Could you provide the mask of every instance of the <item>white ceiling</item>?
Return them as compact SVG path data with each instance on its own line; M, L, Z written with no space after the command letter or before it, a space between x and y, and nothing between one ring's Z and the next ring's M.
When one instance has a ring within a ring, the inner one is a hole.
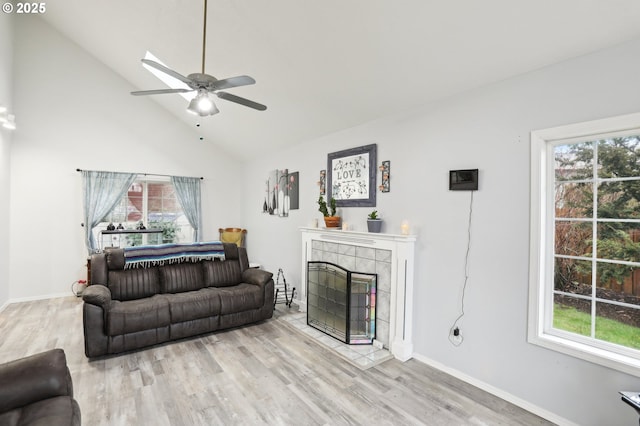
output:
M200 121L199 130L207 143L214 143L240 160L254 158L262 154L375 119L613 45L640 36L640 1L632 0L315 0L209 0L206 72L220 78L246 74L256 78L257 84L227 91L269 106L264 113L219 99L220 114L198 120L186 112L187 101L175 94L138 98L140 102L157 101L190 126ZM161 89L164 85L141 66L140 60L148 49L171 68L184 75L200 71L201 63L203 0L58 0L48 3L44 19L132 83L131 90Z

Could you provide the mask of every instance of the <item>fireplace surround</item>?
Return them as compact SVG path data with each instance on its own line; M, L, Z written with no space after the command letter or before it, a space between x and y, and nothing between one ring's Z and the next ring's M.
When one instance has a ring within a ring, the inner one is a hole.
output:
M301 289L297 302L301 312L307 312L307 261L322 261L336 264L348 270L377 275L375 323L375 334L374 345L388 349L395 358L404 361L411 359L413 351L412 333L414 266L415 235L405 235L334 230L320 228L300 227L302 243L301 270Z

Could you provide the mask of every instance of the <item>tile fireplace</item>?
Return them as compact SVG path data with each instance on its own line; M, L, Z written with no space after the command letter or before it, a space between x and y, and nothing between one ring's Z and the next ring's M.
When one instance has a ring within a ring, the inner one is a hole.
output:
M395 358L404 361L410 359L413 353L412 330L414 271L414 248L416 239L415 235L403 235L349 231L305 227L300 229L302 240L301 290L297 302L302 312L310 312L312 300L307 297L315 289L308 287L308 262L326 262L338 266L347 271L356 271L363 274L374 274L376 278L375 301L375 312L370 314L375 320L374 346L387 348Z

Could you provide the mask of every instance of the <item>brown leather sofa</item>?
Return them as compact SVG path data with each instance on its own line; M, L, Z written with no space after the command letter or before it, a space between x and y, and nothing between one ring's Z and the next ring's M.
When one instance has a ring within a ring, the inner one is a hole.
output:
M125 269L124 249L113 249L91 256L91 283L83 293L83 316L85 352L88 358L127 351L186 337L261 321L272 317L274 305L274 284L271 272L249 267L246 249L224 242L225 260L207 260Z
M47 351L0 365L0 425L13 426L42 425L54 426L61 425L81 425L81 419L80 407L73 397L73 388L71 376L67 366L65 353L61 348Z

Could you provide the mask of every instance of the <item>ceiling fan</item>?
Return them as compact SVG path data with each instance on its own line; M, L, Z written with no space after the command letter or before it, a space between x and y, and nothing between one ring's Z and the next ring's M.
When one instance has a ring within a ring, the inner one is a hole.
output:
M205 57L207 12L207 0L204 0L204 15L202 61L202 68L200 73L190 74L186 77L159 63L149 59L141 59L143 63L185 83L190 88L177 88L137 91L130 92L135 96L160 94L183 93L197 91L196 95L191 101L187 110L202 117L219 113L218 109L213 101L215 96L222 99L240 104L261 111L267 110L266 106L250 100L220 90L255 84L255 80L251 77L246 75L227 78L220 80L205 73Z

